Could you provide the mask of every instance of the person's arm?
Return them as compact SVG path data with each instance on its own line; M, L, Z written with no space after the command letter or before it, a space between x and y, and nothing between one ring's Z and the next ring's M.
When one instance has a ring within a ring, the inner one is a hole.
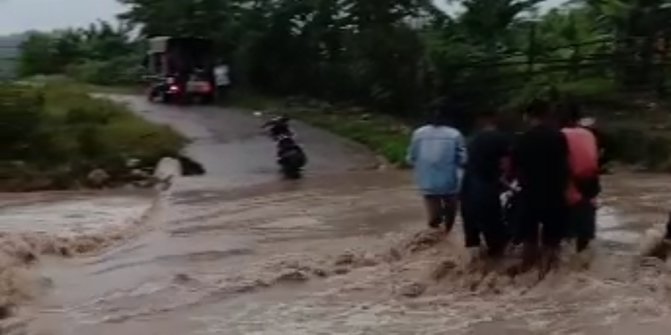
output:
M407 164L412 167L414 166L417 158L418 146L419 145L418 140L416 133L413 133L410 144L407 150L406 161Z
M461 167L463 167L466 165L468 158L467 150L465 140L463 136L459 133L456 139L456 160L457 164Z

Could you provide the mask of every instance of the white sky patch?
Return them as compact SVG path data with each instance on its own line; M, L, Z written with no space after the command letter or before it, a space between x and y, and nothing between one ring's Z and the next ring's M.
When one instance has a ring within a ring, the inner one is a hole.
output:
M114 20L116 15L124 11L124 7L115 0L0 0L0 35L22 32L28 30L50 30L71 27L79 27L87 25L98 20ZM448 4L449 0L434 0L437 6L447 11L454 11L456 7ZM548 0L540 7L545 8L555 7L567 1L565 0Z
M124 10L123 6L114 0L0 0L0 34L6 34L22 32L28 30L50 30L62 28L85 26L98 20L112 20Z

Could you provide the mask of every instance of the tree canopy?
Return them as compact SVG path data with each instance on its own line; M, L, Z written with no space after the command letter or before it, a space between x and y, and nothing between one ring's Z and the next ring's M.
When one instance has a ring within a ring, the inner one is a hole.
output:
M61 72L83 61L95 64L139 52L138 43L133 44L128 37L135 27L142 38L160 35L208 37L215 42L218 57L231 64L236 84L245 88L280 95L304 95L329 100L359 104L402 116L415 117L433 100L446 97L467 102L470 110L513 105L538 94L538 89L550 86L565 90L584 86L580 82L601 83L590 91L609 88L656 90L664 94L671 15L671 0L574 0L560 8L540 13L538 9L543 0L451 0L460 10L450 14L436 8L431 0L120 0L129 10L121 16L124 26L115 27L105 24L53 34L34 34L23 46L22 67L24 73Z

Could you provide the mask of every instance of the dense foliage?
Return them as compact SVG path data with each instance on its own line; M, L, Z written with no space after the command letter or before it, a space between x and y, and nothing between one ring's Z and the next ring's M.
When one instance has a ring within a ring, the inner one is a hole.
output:
M278 95L303 95L331 101L350 102L404 117L415 118L430 101L447 96L467 102L470 109L498 106L517 106L550 85L569 93L596 96L621 88L664 92L671 11L667 0L576 0L561 8L538 14L543 0L457 0L448 2L459 9L450 14L436 8L432 0L119 0L130 8L122 17L124 23L117 28L103 22L88 28L34 34L22 45L21 68L23 75L65 73L85 81L100 84L117 84L137 81L141 76L142 38L159 35L209 37L215 41L218 57L232 65L236 84L247 89ZM132 41L129 37L134 28L139 28L140 39Z
M27 39L21 44L20 69L21 75L28 76L38 74L66 74L77 79L94 84L104 84L108 85L133 83L139 81L142 73L142 44L136 41L132 41L129 36L130 28L124 25L116 27L104 22L100 22L83 29L71 29L47 33L43 32L31 33Z
M40 87L15 85L11 84L0 85L0 142L2 146L0 153L0 189L62 188L71 186L86 179L88 173L95 169L103 169L114 178L128 172L126 162L131 159L139 160L141 167L152 167L163 155L176 155L184 143L181 137L168 128L151 124L134 115L123 106L110 101L89 97L83 90L60 83L55 83Z
M462 8L457 14L449 15L439 10L431 0L212 0L191 1L171 0L120 0L131 8L123 17L129 24L139 24L143 35L204 35L215 40L220 54L233 64L237 84L276 94L301 94L329 100L350 101L402 116L415 116L428 101L448 95L467 101L476 107L484 101L498 105L514 104L536 94L539 87L551 85L570 91L586 87L588 91L626 87L664 90L660 74L665 66L667 37L670 26L668 0L580 0L539 16L537 9L542 0L462 0L449 2Z

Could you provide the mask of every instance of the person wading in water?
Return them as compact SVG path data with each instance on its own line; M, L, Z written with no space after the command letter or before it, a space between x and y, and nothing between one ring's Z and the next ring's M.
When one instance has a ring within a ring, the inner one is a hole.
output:
M576 103L572 103L567 106L564 128L562 130L566 138L568 146L568 155L570 171L570 178L567 193L567 200L569 207L569 227L568 236L576 239L578 253L584 252L595 237L596 229L596 197L601 193L599 158L599 149L597 139L592 131L578 124L582 117L580 107Z
M444 112L441 105L437 104L433 106L431 113L432 117L428 123L414 131L407 155L407 162L414 168L415 180L423 196L428 214L429 227L438 228L443 224L447 233L451 232L455 221L458 204L459 184L459 169L466 163L467 157L464 138L458 130L450 126L451 122L448 114Z
M536 100L530 104L525 114L525 119L531 127L519 137L512 154L513 168L521 187L520 199L521 205L520 231L524 246L524 261L522 265L522 271L537 263L539 254L541 255L541 276L545 275L558 261L558 254L561 241L564 236L567 216L566 192L569 178L568 147L566 139L558 127L555 119L551 114L550 104L546 101Z
M497 128L495 112L488 111L481 114L478 119L480 128L474 135L468 145L469 160L465 172L462 193L462 212L466 242L466 247L471 251L471 256L478 256L481 245L481 235L483 236L487 246L488 256L497 257L502 255L506 246L509 236L502 215L502 209L500 197L505 188L502 178L509 165L510 138Z

